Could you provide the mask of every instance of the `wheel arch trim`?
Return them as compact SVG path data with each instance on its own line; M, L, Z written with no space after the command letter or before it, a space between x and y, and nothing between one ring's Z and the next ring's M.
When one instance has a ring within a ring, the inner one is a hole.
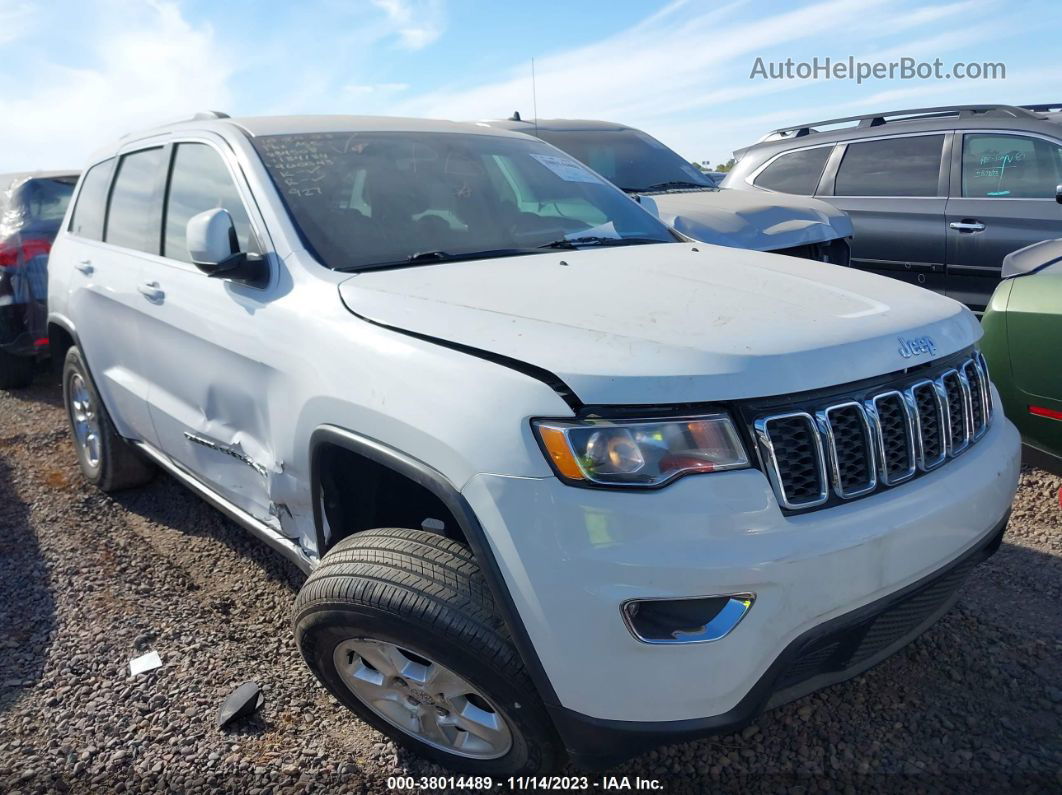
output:
M489 542L485 531L467 500L443 474L428 464L377 440L337 426L325 424L317 427L311 434L309 458L310 462L311 497L319 560L325 549L319 463L321 449L326 445L337 446L360 455L405 477L434 494L452 514L464 535L488 584L515 647L543 703L552 706L559 706L559 700L524 625Z

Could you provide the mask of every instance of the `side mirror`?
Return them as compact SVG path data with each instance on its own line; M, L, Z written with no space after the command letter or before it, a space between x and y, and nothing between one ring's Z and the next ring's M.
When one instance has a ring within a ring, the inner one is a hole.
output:
M211 277L229 279L259 286L268 281L268 271L264 260L259 256L240 251L234 223L229 212L221 207L197 214L188 220L186 231L187 248L192 261L200 271Z
M1062 184L1056 185L1056 202L1062 204Z
M658 205L653 197L646 195L636 194L633 198L638 203L647 211L653 215L658 219L660 219L660 213Z

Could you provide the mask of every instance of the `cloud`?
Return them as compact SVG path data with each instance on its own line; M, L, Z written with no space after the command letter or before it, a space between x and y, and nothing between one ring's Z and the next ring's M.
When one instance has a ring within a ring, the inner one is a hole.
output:
M0 47L22 37L31 29L34 18L34 12L32 6L27 2L13 2L9 0L0 0Z
M348 95L357 96L361 96L373 94L391 94L407 90L410 84L404 83L378 83L376 84L349 84L342 87L342 92Z
M809 80L764 81L748 79L752 64L759 55L766 60L809 60L814 57L889 59L907 56L930 60L999 39L998 27L968 20L989 20L1004 10L1000 0L967 0L923 7L910 0L822 0L767 14L742 2L709 6L678 0L627 29L581 46L536 56L537 107L540 117L598 118L622 121L647 130L689 158L719 157L755 140L770 127L751 123L752 119L774 118L773 126L831 114L831 104L849 108L837 116L869 108L873 86ZM530 118L533 102L529 63L516 63L498 76L403 98L386 110L404 114L470 119L506 117L516 108ZM973 92L975 83L960 85L955 81L933 84L921 81L901 86L904 94L940 97L943 104L949 92Z
M111 10L119 8L125 13L101 15L101 27L91 38L91 52L76 67L45 59L45 48L39 48L38 61L25 64L27 79L6 86L0 97L4 145L0 150L0 169L80 166L91 151L132 130L191 115L197 110L228 107L231 99L226 84L232 68L223 48L216 46L214 30L208 25L193 26L186 21L175 4L158 0L146 3L118 2Z
M384 11L394 26L401 46L410 50L418 50L434 42L443 32L443 18L441 1L435 0L371 0L372 3Z

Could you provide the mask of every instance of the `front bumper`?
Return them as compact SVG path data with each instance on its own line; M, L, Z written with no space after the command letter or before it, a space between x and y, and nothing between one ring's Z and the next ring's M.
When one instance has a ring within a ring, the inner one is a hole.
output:
M979 544L955 561L918 582L873 603L817 626L790 643L738 705L724 714L707 718L664 722L646 722L598 720L558 706L549 710L577 765L592 768L605 768L657 745L681 742L712 734L732 732L750 723L763 710L776 707L812 692L857 676L903 648L934 624L958 599L960 588L972 568L995 553L1001 544L1010 511Z
M656 492L631 493L570 488L553 479L477 475L462 491L480 521L530 641L557 697L547 704L570 751L584 761L615 749L621 757L644 746L741 725L763 708L860 672L922 631L921 625L884 649L831 659L830 665L807 678L785 673L794 655L821 632L878 607L955 563L995 544L1016 489L1021 442L1014 427L999 413L985 436L961 456L910 483L839 506L803 515L783 516L761 471L746 470L689 477ZM673 598L751 592L757 600L741 624L722 640L706 644L657 646L637 642L621 620L619 606L630 598Z

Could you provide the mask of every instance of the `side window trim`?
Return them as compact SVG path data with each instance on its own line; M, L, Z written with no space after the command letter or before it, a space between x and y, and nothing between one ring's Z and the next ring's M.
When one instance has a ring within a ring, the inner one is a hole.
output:
M105 210L101 242L111 245L118 245L108 242L107 238L110 222L111 205L114 189L117 183L117 178L120 173L120 165L127 156L156 149L162 150L162 165L166 162L168 143L156 142L150 145L141 146L118 152L114 158L114 163L106 196ZM165 168L160 167L155 177L153 192L149 201L154 205L157 199L161 208L161 199L159 191L162 184ZM157 255L161 249L161 238L158 239L155 252L148 252L132 249L142 254ZM161 213L158 221L161 236Z
M249 233L261 256L265 257L271 248L266 242L269 238L264 232L264 221L259 221L257 214L261 211L240 166L230 157L230 153L222 150L215 142L205 137L190 136L171 140L167 145L169 151L164 155L165 163L161 188L162 192L162 211L160 221L159 256L171 264L187 265L188 263L165 255L164 240L169 207L170 191L178 147L182 144L199 144L209 146L220 158L236 190L249 226Z
M106 175L106 187L103 205L103 215L100 238L97 242L102 242L106 224L106 218L109 206L109 199L113 184L118 157L116 153L98 161L86 167L78 181L76 192L72 198L68 221L66 225L66 231L70 234L86 240L73 231L76 212L86 182L86 178L91 171L97 167L109 163L109 170Z
M871 138L861 138L838 142L842 153L838 156L836 168L829 183L830 195L837 198L850 198L876 199L897 198L918 200L947 198L950 179L950 144L954 131L946 130L935 130L925 132L875 136ZM849 145L904 138L931 137L942 136L941 156L938 168L937 191L934 196L885 195L881 194L863 195L848 195L838 196L835 192L837 175Z
M951 173L952 173L951 189L947 195L951 198L980 201L1033 201L1056 202L1055 197L1012 197L963 196L963 156L967 135L1000 135L1035 139L1062 148L1062 141L1040 133L1022 130L1013 130L989 128L979 129L964 128L955 132L956 143L953 148Z
M750 186L762 191L774 193L783 193L757 184L755 182L763 172L780 159L798 152L837 146L837 142L826 142L807 146L803 146L782 150L773 155L744 177L744 181ZM830 158L834 155L832 151L827 157L816 186L821 186L823 177L829 165ZM792 195L815 195L811 194L789 194Z
M827 159L825 164L818 184L815 190L814 196L832 196L837 172L847 147L847 142L838 142L833 145L833 149Z

